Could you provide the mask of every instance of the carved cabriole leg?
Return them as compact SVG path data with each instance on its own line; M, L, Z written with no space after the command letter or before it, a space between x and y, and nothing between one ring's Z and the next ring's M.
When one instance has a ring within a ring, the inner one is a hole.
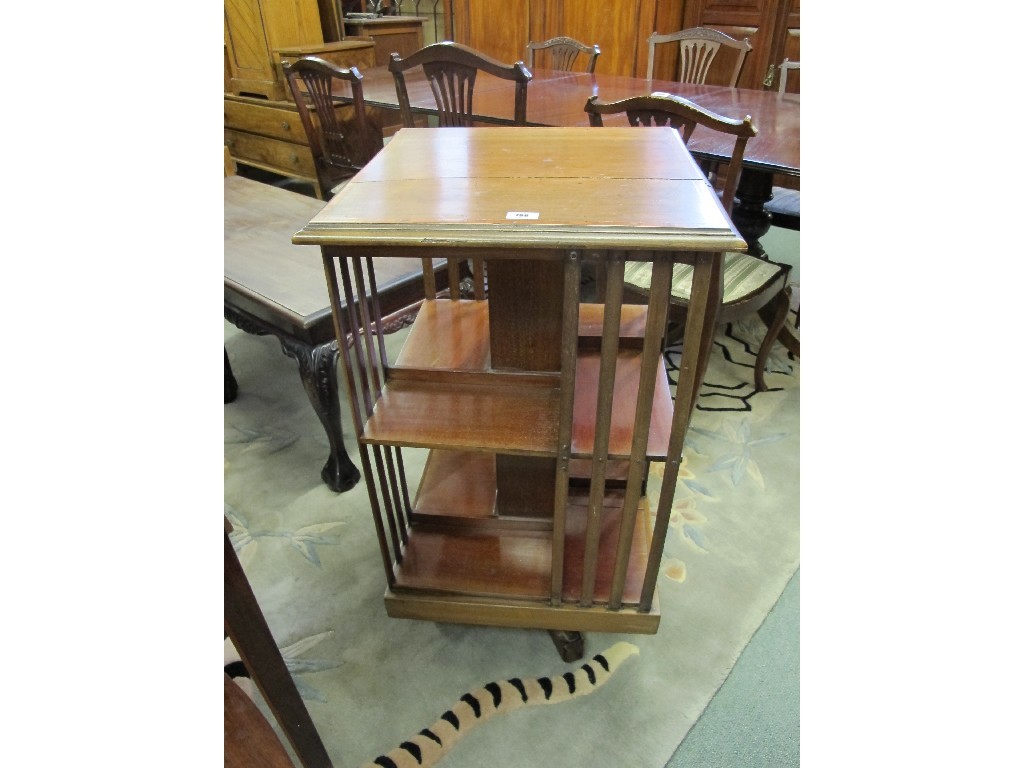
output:
M337 342L333 340L324 344L312 346L290 338L279 337L283 351L298 362L300 377L310 402L326 432L330 446L330 454L321 472L322 479L335 492L344 492L354 487L361 477L360 472L348 456L344 446L341 425L341 412L336 367L338 356Z
M772 173L743 168L736 194L737 201L732 212L732 219L735 225L748 244L747 253L760 258L764 256L765 252L759 241L769 230L771 223L771 214L765 210L764 205L772 196Z

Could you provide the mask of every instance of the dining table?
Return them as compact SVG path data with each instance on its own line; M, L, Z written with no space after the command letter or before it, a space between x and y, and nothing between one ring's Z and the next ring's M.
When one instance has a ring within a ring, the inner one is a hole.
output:
M746 145L742 174L731 219L748 243L748 252L758 256L765 255L759 240L771 226L771 216L764 206L771 197L775 176L800 176L800 95L713 85L702 85L608 74L569 72L539 68L531 70L532 77L527 90L527 126L586 127L590 121L583 107L590 97L597 96L604 101L615 101L635 95L660 92L681 96L726 117L741 119L750 114L759 134ZM513 83L480 72L473 91L474 120L480 124L513 125ZM393 74L383 65L361 70L364 102L369 106L397 110L399 105ZM686 147L698 160L729 161L733 146L731 138L698 126ZM413 115L436 116L437 109L432 90L420 67L404 73ZM605 126L627 126L625 114L605 117ZM351 94L335 93L342 101Z

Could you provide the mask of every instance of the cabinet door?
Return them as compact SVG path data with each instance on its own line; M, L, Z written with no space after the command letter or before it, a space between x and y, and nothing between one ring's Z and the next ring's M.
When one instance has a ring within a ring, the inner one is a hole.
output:
M527 42L544 40L561 35L569 36L588 44L598 43L602 52L597 65L601 73L628 76L646 76L647 39L654 31L667 32L681 28L683 0L608 0L599 4L589 0L506 0L501 5L501 23L495 23L495 3L491 0L448 0L444 6L446 27L450 38L508 63L524 59Z
M227 80L230 91L236 94L253 93L273 98L283 98L283 88L276 83L276 75L263 21L259 0L229 0L224 5L225 21L225 41L228 72Z
M563 35L572 37L586 44L599 44L602 53L597 62L597 72L628 76L645 76L647 49L646 37L654 30L656 8L660 5L670 5L674 3L657 3L653 0L642 0L638 2L611 2L596 4L589 0L565 0L560 3L547 4L557 13L550 13L542 39Z
M774 79L774 71L786 55L792 59L799 59L799 0L745 0L741 3L731 0L688 0L683 19L683 28L702 26L717 29L739 39L747 37L753 47L748 56L737 85L741 88L760 89L770 86ZM657 71L655 77L671 76Z
M530 0L505 0L497 9L493 0L451 0L451 12L454 29L451 39L482 52L506 64L510 64L524 59L526 45L530 31Z
M284 83L277 75L273 53L274 49L322 44L324 40L317 0L297 0L287 3L277 3L266 0L226 0L224 8L225 18L225 43L228 72L226 79L230 92L237 94L253 93L275 100L282 100L285 94Z

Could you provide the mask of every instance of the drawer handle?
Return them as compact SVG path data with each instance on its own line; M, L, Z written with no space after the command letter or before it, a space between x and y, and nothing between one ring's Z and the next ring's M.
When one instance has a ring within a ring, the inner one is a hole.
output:
M290 125L287 121L282 121L281 126L283 130L290 130Z

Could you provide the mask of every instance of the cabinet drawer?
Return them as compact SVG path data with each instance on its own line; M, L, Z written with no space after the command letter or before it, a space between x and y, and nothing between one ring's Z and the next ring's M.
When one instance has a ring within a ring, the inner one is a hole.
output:
M239 162L253 165L285 175L315 181L315 170L311 152L308 145L300 144L229 129L225 129L225 143L234 159Z
M290 142L309 145L298 112L293 109L284 109L246 102L224 99L224 120L225 128L249 132L280 139Z

